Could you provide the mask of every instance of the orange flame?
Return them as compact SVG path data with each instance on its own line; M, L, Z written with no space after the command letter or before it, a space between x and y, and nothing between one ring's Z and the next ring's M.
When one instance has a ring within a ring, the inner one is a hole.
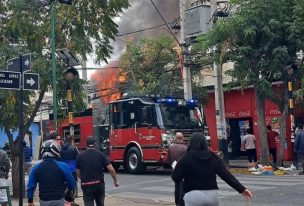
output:
M96 88L97 94L101 99L103 104L107 104L111 101L118 100L121 96L121 94L117 86L118 83L123 82L125 81L125 77L120 74L121 70L121 68L119 68L118 63L117 61L110 63L106 66L96 71L92 74L91 78L96 84Z

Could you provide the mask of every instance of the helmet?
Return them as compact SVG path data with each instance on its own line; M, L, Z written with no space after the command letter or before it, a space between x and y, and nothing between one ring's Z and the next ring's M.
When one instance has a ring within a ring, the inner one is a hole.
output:
M60 155L61 147L59 143L55 140L48 140L44 142L43 143L41 147L41 152L42 158L52 157L54 158L58 158Z

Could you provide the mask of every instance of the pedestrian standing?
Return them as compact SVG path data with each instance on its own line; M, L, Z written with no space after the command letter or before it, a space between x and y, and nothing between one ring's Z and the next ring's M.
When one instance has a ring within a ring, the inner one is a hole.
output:
M32 165L32 151L31 147L27 146L26 141L23 141L23 145L24 161L24 170L25 174L29 174L30 169L31 171Z
M246 133L243 139L244 148L246 151L247 156L249 161L248 168L251 170L255 169L257 166L257 162L256 145L256 139L254 135L250 133L250 130L246 130Z
M69 137L65 143L63 145L60 154L60 161L61 161L67 164L68 167L74 178L76 184L75 185L75 189L73 192L75 197L75 193L77 197L77 179L76 164L76 160L79 153L79 152L76 146L73 145L73 137ZM73 200L71 202L72 206L77 206L78 204L74 202L74 197Z
M187 146L185 144L183 135L181 132L177 132L174 139L173 144L171 144L168 150L168 158L170 165L172 165L177 162L185 155L187 150ZM182 206L184 205L183 196L184 196L183 189L183 181L179 182L174 182L175 186L174 194L175 196L175 202L176 206Z
M277 150L276 141L278 138L278 133L275 131L273 131L271 126L269 125L267 125L267 138L268 140L269 152L272 157L274 165L276 168L277 158Z
M106 168L112 177L114 182L115 187L119 187L119 185L116 174L115 170L105 155L101 152L95 149L96 143L95 139L92 137L88 137L86 141L87 149L79 154L76 161L76 165L78 176L81 181L81 187L83 191L83 200L85 206L94 206L94 200L97 206L104 206L105 190L105 186L103 170Z
M41 153L43 161L36 164L32 169L29 175L29 178L27 186L27 190L28 206L34 206L33 200L34 192L36 188L37 184L39 184L39 192L40 206L63 206L65 200L70 201L72 197L73 191L75 186L75 182L73 177L66 164L62 162L58 161L60 154L60 150L61 148L59 144L56 140L46 140L42 145L41 149Z
M0 186L7 186L7 182L6 182L9 176L10 166L10 160L5 150L0 149ZM8 199L7 194L5 189L1 189L3 190L0 190L0 202L7 202ZM2 206L6 206L8 204L4 203L0 203Z
M172 179L177 182L184 180L184 185L185 197L184 195L185 206L219 206L219 201L218 186L216 180L216 174L222 179L229 185L240 193L247 199L253 198L251 192L247 189L228 171L224 161L220 158L214 153L208 150L208 144L205 138L202 133L194 133L191 137L189 146L188 147L186 155L178 162L172 174Z
M303 175L304 173L304 137L303 124L299 124L297 133L296 134L294 149L296 153L297 152L298 161L302 163L303 170L298 174Z
M300 129L299 131L299 124L294 130L294 134L292 139L291 139L293 151L292 157L293 155L293 162L290 168L292 169L290 170L297 170L298 168L298 162L297 151L295 149L295 139L297 135L297 133L302 131L304 129Z

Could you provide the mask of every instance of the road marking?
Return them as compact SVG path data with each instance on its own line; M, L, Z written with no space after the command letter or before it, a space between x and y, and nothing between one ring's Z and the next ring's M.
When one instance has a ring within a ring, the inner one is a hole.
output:
M117 188L112 188L105 191L108 191L117 190L122 188L126 188L138 185L146 184L150 183L161 182L171 180L171 178L167 178L165 179L155 180L151 181L139 182L140 183L129 184L122 186L121 186Z
M164 201L167 202L174 202L174 195L167 195L155 194L147 193L129 192L121 192L123 193L119 193L111 196L117 197L126 198L143 199L152 200L156 202Z

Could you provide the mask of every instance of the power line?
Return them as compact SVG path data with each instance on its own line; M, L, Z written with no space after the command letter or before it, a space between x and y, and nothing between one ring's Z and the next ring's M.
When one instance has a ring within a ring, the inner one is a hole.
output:
M162 19L169 30L171 34L179 45L180 45L180 42L179 41L170 28L168 24L158 9L154 3L153 0L150 0L157 12Z
M123 33L124 34L119 34L117 35L118 37L132 34L145 31L153 29L164 26L165 24L166 26L165 22L164 24L157 25L152 27L142 29L131 32Z

